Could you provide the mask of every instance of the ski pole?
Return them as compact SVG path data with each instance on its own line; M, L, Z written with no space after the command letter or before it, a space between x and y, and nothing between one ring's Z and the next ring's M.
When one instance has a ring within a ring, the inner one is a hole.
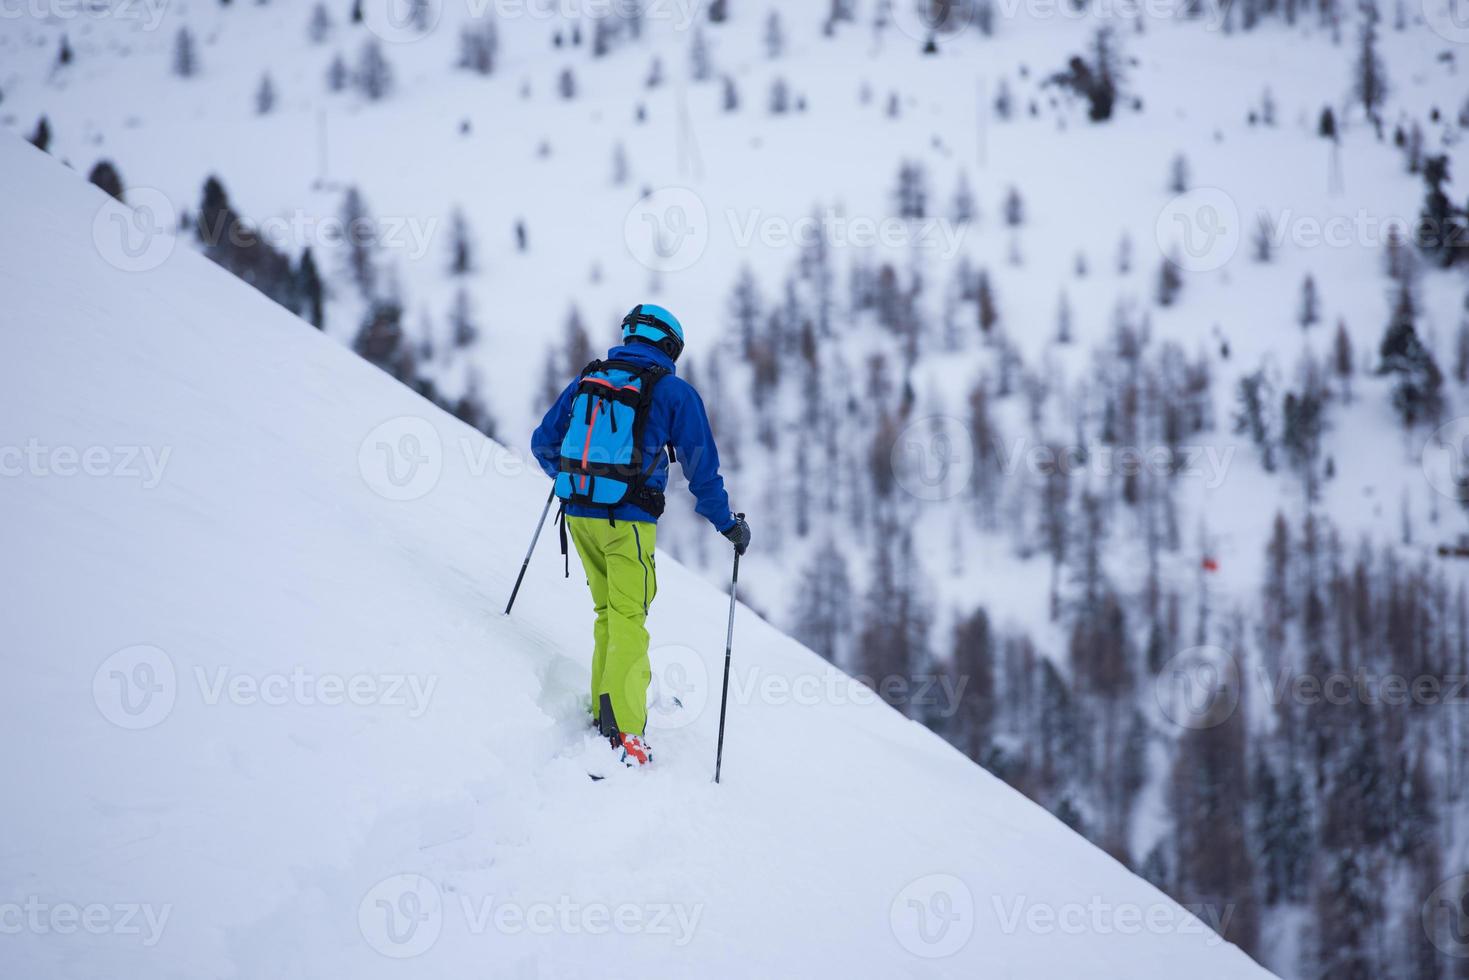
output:
M740 554L736 549L733 563L723 680L714 782L719 783L722 764L722 750L724 738L727 700L732 652L732 641L736 602L737 583ZM744 513L737 515L740 520L744 520Z
M528 567L533 552L555 496L555 486L554 481L535 531L505 609L504 614L509 615Z

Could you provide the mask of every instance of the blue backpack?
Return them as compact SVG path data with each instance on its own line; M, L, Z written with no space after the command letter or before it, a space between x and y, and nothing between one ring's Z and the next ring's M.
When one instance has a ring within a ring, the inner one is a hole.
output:
M570 413L570 422L561 446L560 471L556 477L555 492L564 504L606 506L610 520L613 508L625 502L633 503L658 518L664 509L663 493L643 485L654 467L651 460L645 460L642 448L643 435L656 383L669 372L660 367L639 365L629 361L597 360L586 366L580 377Z

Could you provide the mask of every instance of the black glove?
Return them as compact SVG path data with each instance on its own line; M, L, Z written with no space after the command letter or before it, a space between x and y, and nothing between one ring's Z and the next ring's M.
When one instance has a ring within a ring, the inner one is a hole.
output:
M751 542L751 530L742 513L736 516L736 523L721 533L733 543L737 554L743 555Z

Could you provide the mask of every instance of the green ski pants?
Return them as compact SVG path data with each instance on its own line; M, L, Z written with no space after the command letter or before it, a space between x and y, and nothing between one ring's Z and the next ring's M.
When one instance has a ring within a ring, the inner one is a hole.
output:
M605 728L614 725L619 732L644 735L647 712L646 699L651 676L648 654L649 636L644 624L648 609L657 592L655 557L656 524L626 520L610 523L608 519L568 516L565 522L586 574L596 614L591 678L592 710ZM610 704L613 719L602 717Z

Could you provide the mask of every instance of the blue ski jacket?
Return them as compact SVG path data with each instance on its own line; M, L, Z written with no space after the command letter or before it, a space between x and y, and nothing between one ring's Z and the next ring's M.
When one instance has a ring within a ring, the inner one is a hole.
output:
M612 348L606 358L662 367L669 373L656 384L643 435L642 458L653 460L651 472L644 485L663 492L668 485L669 461L665 446L672 445L697 503L695 510L722 533L736 524L719 469L719 457L702 399L691 385L674 374L674 362L660 350L648 344L636 343ZM569 425L571 408L580 378L571 381L545 415L532 437L531 450L544 472L554 479L558 472L562 443ZM656 518L635 504L623 503L612 510L614 519L656 523ZM572 516L607 517L606 508L568 503L565 511Z

